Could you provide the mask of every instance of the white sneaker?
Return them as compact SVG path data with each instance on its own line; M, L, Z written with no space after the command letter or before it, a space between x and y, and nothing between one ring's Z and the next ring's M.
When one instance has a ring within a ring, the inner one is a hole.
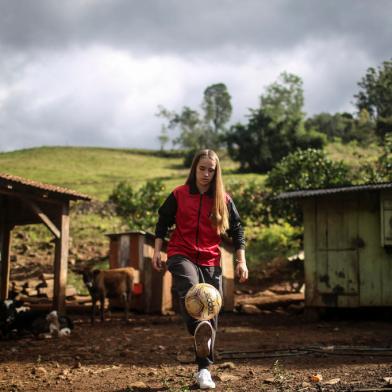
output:
M212 336L213 332L211 324L207 321L203 321L199 323L195 330L194 337L195 348L197 357L203 358L207 357L210 353Z
M211 377L211 376L210 372L206 369L205 368L200 370L200 371L196 373L196 381L201 389L215 389L215 384Z

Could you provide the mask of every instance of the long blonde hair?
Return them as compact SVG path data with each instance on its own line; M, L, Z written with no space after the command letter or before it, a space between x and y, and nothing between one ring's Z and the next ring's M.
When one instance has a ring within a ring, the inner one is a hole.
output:
M229 227L229 215L226 200L226 196L219 159L216 153L212 150L208 149L204 149L199 151L195 154L189 174L186 183L187 185L196 184L196 172L199 161L203 158L207 158L213 160L216 164L215 173L210 185L210 190L212 193L214 200L211 218L212 223L217 229L218 233L224 233Z

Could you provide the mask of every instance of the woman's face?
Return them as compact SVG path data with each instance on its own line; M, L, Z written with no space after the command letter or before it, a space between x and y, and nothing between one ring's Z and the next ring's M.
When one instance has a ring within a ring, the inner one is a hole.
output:
M205 157L200 159L197 165L196 170L196 185L200 191L207 191L213 178L214 178L216 167L216 161Z

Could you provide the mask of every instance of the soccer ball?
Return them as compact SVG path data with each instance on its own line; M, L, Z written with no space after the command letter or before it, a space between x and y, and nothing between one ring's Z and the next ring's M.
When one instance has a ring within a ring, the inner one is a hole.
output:
M192 318L199 320L209 320L216 316L219 312L221 308L222 303L222 299L220 294L218 290L213 286L209 284L205 283L200 283L191 287L187 293L185 299L185 306L188 313Z

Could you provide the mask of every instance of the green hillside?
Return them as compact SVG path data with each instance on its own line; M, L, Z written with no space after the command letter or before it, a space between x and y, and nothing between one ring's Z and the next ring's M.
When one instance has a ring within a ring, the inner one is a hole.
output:
M337 161L344 161L348 165L352 167L357 167L367 162L375 162L382 153L382 149L379 145L373 144L366 146L360 146L354 142L348 144L344 144L336 142L328 144L325 148L326 153L332 160Z
M84 193L102 201L106 200L115 185L121 181L128 181L136 187L140 186L150 179L161 179L164 183L168 192L177 185L184 183L188 170L182 166L182 157L162 157L156 151L106 148L82 147L41 147L0 153L0 171L19 176L72 189ZM365 147L360 147L355 144L342 145L341 143L331 143L325 147L326 154L334 160L343 160L351 166L357 166L367 161L373 161L380 155L381 147L373 145ZM238 165L225 155L222 159L223 176L226 182L237 181L246 182L254 179L262 185L265 175L250 173L237 173Z
M137 187L150 179L159 179L163 180L168 190L184 182L188 171L182 165L182 159L177 157L162 157L153 151L82 147L42 147L9 152L0 154L0 171L11 174L76 190L87 194L102 201L106 199L115 185L120 181L129 181ZM254 174L236 174L237 164L224 157L222 163L224 176L226 181L255 179L261 181L265 176Z
M81 147L41 147L10 152L0 153L0 172L16 175L42 182L54 184L85 193L100 201L105 201L118 181L129 181L136 187L143 185L147 179L162 179L168 192L175 186L184 183L188 170L182 166L182 157L162 157L155 151ZM107 233L129 230L119 218L102 210L102 202L88 203L94 207L80 214L77 209L71 209L70 244L70 260L77 262L89 261L98 267L108 266L107 256L109 247ZM12 253L17 255L19 261L30 262L29 252L24 254L19 251L26 240L36 259L47 264L51 268L51 254L47 252L46 245L53 237L44 225L33 225L31 226L17 227L13 232ZM251 268L262 260L268 260L275 255L277 244L281 243L280 238L286 238L291 229L284 226L280 227L275 226L268 229L262 227L263 240L251 242L248 247L247 256ZM379 147L360 148L354 144L346 145L337 143L326 146L326 153L334 160L343 160L354 167L361 162L375 159L380 153ZM234 180L244 182L255 180L262 185L266 175L237 173L238 165L227 157L223 157L222 162L224 180L228 183ZM80 277L71 270L68 279L81 293L84 289ZM248 237L255 235L246 228Z

